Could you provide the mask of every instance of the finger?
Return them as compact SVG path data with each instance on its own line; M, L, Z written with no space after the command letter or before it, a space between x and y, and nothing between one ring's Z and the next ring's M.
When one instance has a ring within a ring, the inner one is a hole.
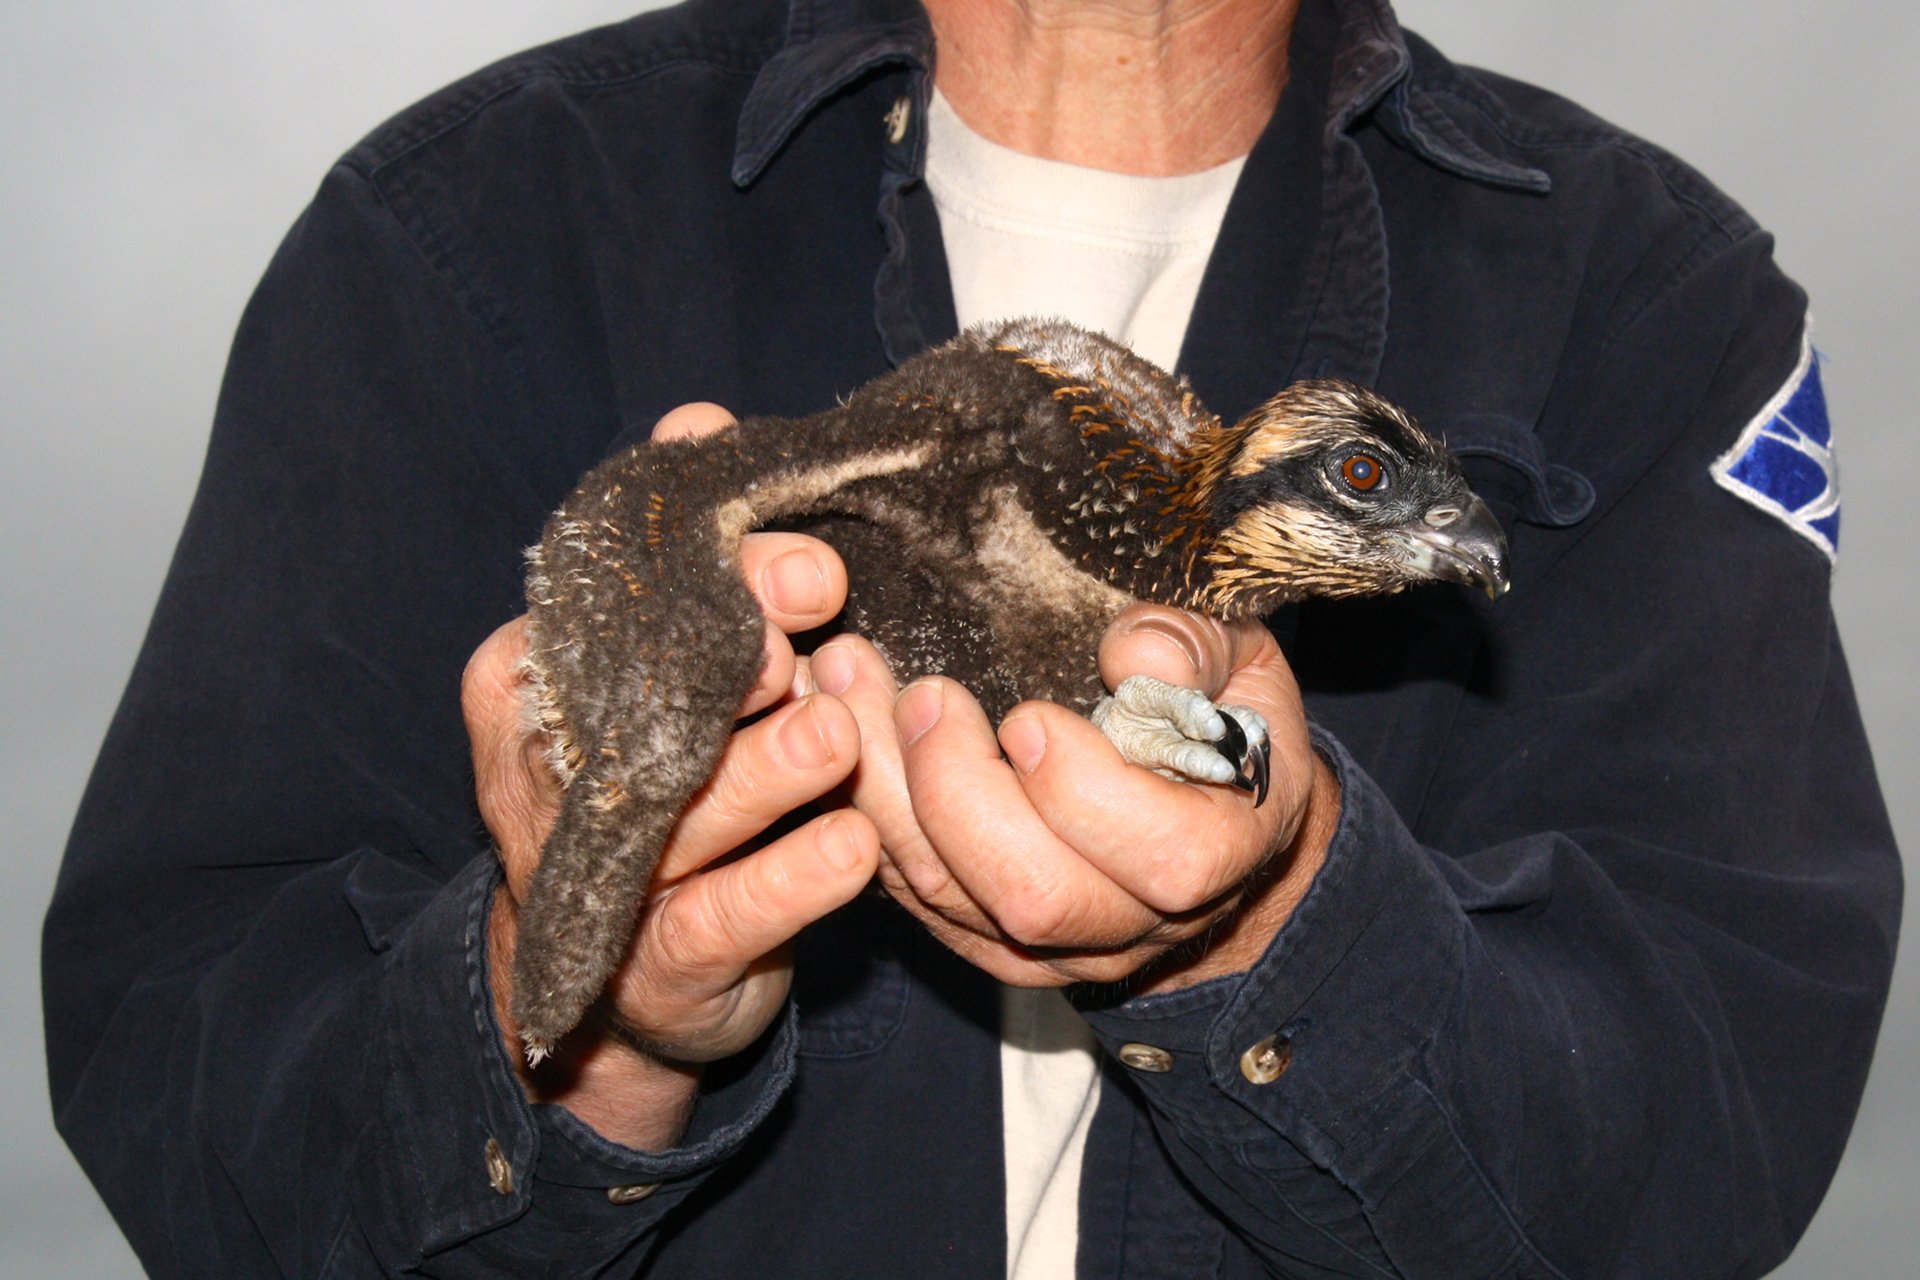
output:
M524 616L497 628L473 653L463 673L460 699L474 767L476 799L484 821L497 846L513 892L523 892L540 849L557 816L562 788L544 758L543 737L529 730L526 709L527 686L519 664L528 651Z
M811 673L817 687L838 697L850 710L861 728L861 756L848 797L851 803L874 820L882 839L881 884L896 898L929 923L938 918L937 936L953 928L996 939L1004 936L984 910L968 896L920 827L907 785L900 741L894 718L898 688L887 662L869 642L855 637L840 637L814 652Z
M740 551L742 573L768 619L788 632L807 630L827 624L845 604L847 588L846 570L836 551L820 540L797 533L774 532L749 534L742 539Z
M1266 648L1279 650L1265 626L1251 621L1232 624L1161 606L1137 604L1126 607L1104 631L1099 649L1099 667L1104 682L1112 689L1128 676L1146 674L1217 697L1232 673Z
M1029 949L998 934L989 936L964 928L910 897L901 900L904 907L942 945L998 981L1016 987L1047 988L1076 983L1115 983L1125 980L1172 946L1204 928L1205 923L1175 932L1158 929L1141 942L1111 948Z
M1116 981L1135 971L1143 961L1141 954L1080 954L1070 957L1039 955L1013 941L968 894L928 842L914 815L892 710L897 693L890 669L870 643L855 637L839 637L814 653L810 689L833 693L849 707L862 728L861 756L849 794L854 805L874 819L883 841L879 879L893 897L943 945L999 981L1018 986L1057 986L1073 981Z
M915 682L902 692L895 708L907 783L918 824L962 887L1014 941L1028 947L1104 948L1123 945L1148 933L1160 920L1055 834L1027 799L1019 778L1002 758L994 733L978 703L954 682L936 677ZM1090 792L1082 802L1105 805L1106 797Z
M1214 914L1274 846L1283 819L1280 805L1255 806L1247 796L1233 789L1170 779L1128 763L1089 721L1053 704L1027 703L1013 709L1001 726L998 736L1031 804L1050 830L1126 893L1165 918L1190 924ZM1243 690L1250 704L1259 694L1251 688Z
M822 816L748 856L675 885L654 899L615 987L615 1008L624 1022L671 1059L702 1062L737 1052L766 1026L786 994L786 967L764 965L762 959L781 950L804 928L855 898L871 879L878 861L879 838L871 823L854 811L842 810Z
M650 439L661 442L690 438L712 434L735 424L737 420L733 414L722 406L709 402L691 402L672 409L657 421Z
M743 701L741 715L750 715L791 695L798 665L788 634L820 627L832 619L844 605L847 587L844 565L832 549L819 540L793 533L748 534L741 542L742 573L767 619L764 641L765 658L755 686Z
M797 808L820 797L847 778L860 755L860 732L849 709L832 698L812 695L784 707L762 721L733 733L712 777L700 789L666 841L655 883L667 885L742 845Z
M935 860L913 816L892 712L898 689L888 663L868 641L845 635L820 646L809 659L808 676L814 688L831 695L849 709L859 727L861 758L848 793L850 802L876 822L887 857L915 864Z

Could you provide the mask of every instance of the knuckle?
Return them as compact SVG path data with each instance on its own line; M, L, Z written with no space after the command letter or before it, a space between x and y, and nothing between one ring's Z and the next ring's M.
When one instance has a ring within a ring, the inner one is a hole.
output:
M1257 860L1254 849L1265 842L1257 837L1252 839L1237 816L1216 814L1198 822L1188 821L1182 826L1163 830L1141 841L1147 852L1142 862L1142 874L1134 882L1137 896L1145 905L1165 916L1178 916L1204 907L1248 874Z
M1063 975L1073 982L1099 984L1117 983L1131 977L1145 962L1146 957L1135 948L1110 954L1076 957L1072 962L1061 967Z
M709 402L690 402L671 409L657 421L652 437L659 442L708 435L732 425L736 420L733 414L722 406Z
M496 628L474 650L463 669L461 686L463 698L492 696L515 689L519 683L518 664L527 653L526 616L522 615Z
M502 853L503 863L510 871L523 862L530 874L555 823L557 808L537 793L529 781L477 787L476 800L488 830Z
M1211 860L1175 857L1164 859L1146 879L1141 891L1141 900L1156 912L1167 916L1180 915L1198 909L1214 899L1233 877L1223 877Z
M936 907L952 908L963 898L950 871L936 861L916 859L910 859L898 863L904 881L913 894L922 901Z
M720 767L704 786L696 800L704 823L726 830L757 830L774 815L770 808L771 771L762 752L756 750L750 735L736 734L732 746L723 757Z
M716 891L712 896L715 927L727 938L732 954L743 955L746 951L758 956L772 936L785 933L784 919L794 909L799 889L782 846L775 845L739 864L741 874L714 877Z
M483 688L492 682L492 672L498 665L498 656L500 632L496 631L482 641L469 656L463 670L461 680L461 695L463 704L472 705L479 701Z
M1024 947L1066 947L1080 944L1086 933L1083 908L1069 895L1058 893L1017 894L1002 910L995 913L997 922L1012 940Z
M887 864L896 869L899 878L914 897L934 908L949 911L957 908L967 900L952 871L924 839L914 838L890 849Z
M727 965L732 958L732 933L725 908L718 905L709 881L702 892L678 892L658 903L654 921L656 948L662 961L656 971L662 982L686 981Z
M905 896L918 896L911 881L903 871L898 863L891 859L883 857L878 868L877 878L882 887L891 895L896 897Z
M460 695L461 708L470 741L476 746L493 744L519 729L520 690L510 678L510 668L504 677L499 665L490 661L482 662L477 653L463 673Z

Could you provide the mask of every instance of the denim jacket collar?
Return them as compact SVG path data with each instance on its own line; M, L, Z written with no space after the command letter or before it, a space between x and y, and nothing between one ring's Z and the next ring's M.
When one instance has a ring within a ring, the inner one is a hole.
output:
M934 37L925 11L913 0L790 0L787 27L780 49L761 70L739 116L732 173L735 184L748 186L825 99L871 70L888 65L909 67L923 79L934 63ZM1415 71L1413 56L1388 0L1302 0L1305 5L1328 5L1338 30L1328 74L1327 123L1330 132L1345 131L1370 113L1389 138L1441 169L1473 181L1521 190L1546 191L1547 175L1518 161L1502 141L1476 126L1461 107L1434 93ZM913 148L916 166L923 149Z
M809 116L827 98L873 69L888 65L911 67L921 80L932 69L934 42L930 20L915 0L790 0L786 37L779 51L762 68L743 106L738 125L732 177L737 186L749 186Z

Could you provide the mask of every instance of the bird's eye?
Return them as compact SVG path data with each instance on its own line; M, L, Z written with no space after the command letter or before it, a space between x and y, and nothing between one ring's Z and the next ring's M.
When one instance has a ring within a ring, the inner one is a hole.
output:
M1378 458L1362 453L1356 453L1345 458L1341 465L1341 475L1349 487L1358 492L1369 492L1375 490L1383 481L1385 474L1384 466Z

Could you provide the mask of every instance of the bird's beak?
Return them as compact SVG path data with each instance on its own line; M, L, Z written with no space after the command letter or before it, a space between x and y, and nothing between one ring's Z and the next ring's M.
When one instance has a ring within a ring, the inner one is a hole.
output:
M1466 507L1450 503L1430 510L1419 524L1403 532L1410 565L1425 576L1481 587L1490 599L1496 599L1509 589L1506 537L1493 513L1482 500L1474 496Z

